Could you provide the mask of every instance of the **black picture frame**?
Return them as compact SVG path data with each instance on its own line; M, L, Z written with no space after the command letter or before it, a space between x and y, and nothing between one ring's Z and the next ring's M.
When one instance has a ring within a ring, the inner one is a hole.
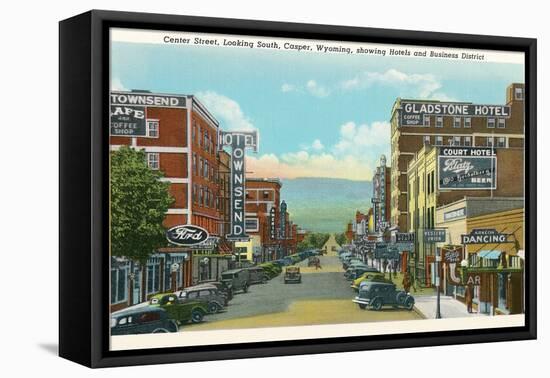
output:
M228 359L396 348L535 339L537 334L536 299L536 105L537 94L536 65L537 54L536 39L351 27L136 13L93 10L60 22L59 55L60 178L59 271L59 356L90 367L98 367ZM525 244L530 253L525 268L525 327L470 330L292 341L264 342L235 345L221 345L118 351L109 351L108 269L107 252L109 238L106 227L108 219L108 128L101 126L108 123L109 59L109 27L118 27L314 39L436 46L525 52L526 97L525 118L525 194Z

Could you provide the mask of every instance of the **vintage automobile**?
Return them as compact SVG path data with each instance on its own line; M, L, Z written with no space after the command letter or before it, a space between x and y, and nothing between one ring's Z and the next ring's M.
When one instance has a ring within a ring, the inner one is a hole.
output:
M285 268L284 282L285 284L290 283L300 283L302 282L301 277L300 268L296 266L290 266Z
M315 256L312 256L308 258L308 267L315 266L320 262L319 257Z
M414 297L404 291L396 291L396 284L383 282L367 281L367 283L361 287L356 297L352 301L358 304L361 309L369 308L377 311L386 305L390 305L394 307L403 307L409 310L413 309L415 302Z
M227 304L227 298L220 293L214 286L208 286L204 285L200 286L189 287L175 293L181 303L198 301L204 303L207 307L208 312L210 314L222 311Z
M361 285L365 284L370 281L393 283L391 280L385 278L383 274L379 272L366 272L361 275L361 276L354 280L350 286L353 290L358 291L361 286Z
M249 272L249 282L250 284L254 284L263 283L264 284L268 282L269 278L268 274L266 273L262 267L257 266L253 267L249 267L245 269Z
M348 280L354 280L358 278L364 274L365 273L377 273L380 271L376 268L365 265L356 265L351 267L346 271L345 276Z
M175 293L165 294L158 294L150 298L150 307L159 307L165 310L169 317L170 318L178 322L178 324L182 324L190 322L195 323L200 323L205 315L209 312L207 305L205 303L197 301L180 301L178 297Z
M232 300L233 296L233 289L231 283L222 281L210 280L200 281L196 286L198 286L209 285L215 287L220 293L226 297L228 301Z
M112 336L120 335L160 333L178 332L178 326L175 320L171 319L168 313L163 308L146 306L144 307L134 308L118 312L111 315L111 321L110 328Z
M229 270L222 272L222 282L225 282L227 284L231 284L234 293L238 291L247 292L250 285L250 274L248 270L240 268L236 269Z

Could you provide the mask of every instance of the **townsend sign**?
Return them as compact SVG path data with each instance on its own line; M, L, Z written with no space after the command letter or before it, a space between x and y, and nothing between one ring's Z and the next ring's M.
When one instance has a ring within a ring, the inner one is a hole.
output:
M441 116L483 117L501 117L506 118L510 117L511 111L510 106L498 105L464 104L466 103L433 103L411 102L401 101L401 126L424 126L424 116L428 115Z
M258 133L255 129L254 131L220 131L219 136L218 148L221 150L225 147L229 147L231 151L231 170L230 174L231 196L231 202L230 233L225 237L229 240L248 240L248 235L246 234L245 219L245 176L246 172L245 165L245 153L246 149L253 149L254 153L258 151Z

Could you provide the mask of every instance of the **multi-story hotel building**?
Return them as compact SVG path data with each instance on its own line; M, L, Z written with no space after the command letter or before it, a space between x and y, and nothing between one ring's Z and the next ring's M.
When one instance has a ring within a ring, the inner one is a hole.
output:
M391 225L396 226L402 231L408 230L407 219L410 215L407 211L408 188L407 171L410 162L418 151L425 145L442 146L489 147L503 149L522 149L524 145L524 84L513 83L506 88L505 105L487 105L464 102L443 102L431 100L405 99L398 98L393 106L391 118Z
M111 277L116 282L111 286L116 288L112 294L112 308L116 309L144 301L153 294L170 289L178 289L220 273L230 260L230 254L218 261L220 254L220 239L223 235L224 213L228 210L221 194L226 195L226 188L220 190L220 157L217 150L219 123L195 96L152 93L145 91L111 92L111 127L110 147L113 152L123 146L128 146L145 151L149 168L164 172L163 180L170 183L169 190L175 201L167 212L164 222L166 228L181 224L192 224L205 228L213 241L198 249L167 247L159 249L144 266L133 262L118 261L112 268ZM227 168L229 162L223 161Z

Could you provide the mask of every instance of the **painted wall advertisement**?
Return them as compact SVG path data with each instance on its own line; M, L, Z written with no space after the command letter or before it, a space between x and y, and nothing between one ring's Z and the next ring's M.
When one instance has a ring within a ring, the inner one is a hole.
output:
M438 159L439 189L444 190L453 190L496 189L497 179L497 159L495 150L491 148L440 147Z

